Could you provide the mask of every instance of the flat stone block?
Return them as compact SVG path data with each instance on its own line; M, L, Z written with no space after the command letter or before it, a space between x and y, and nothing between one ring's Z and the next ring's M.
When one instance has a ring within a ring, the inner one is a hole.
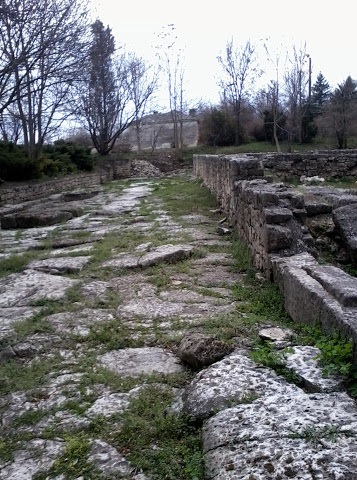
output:
M308 267L304 269L327 290L326 291L336 298L341 305L345 307L357 307L357 278L350 276L339 268L329 265L324 266Z

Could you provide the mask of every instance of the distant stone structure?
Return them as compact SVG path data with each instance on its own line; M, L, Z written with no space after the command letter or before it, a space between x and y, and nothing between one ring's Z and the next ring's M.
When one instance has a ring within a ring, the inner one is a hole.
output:
M142 150L151 150L169 148L174 148L174 131L173 112L162 113L155 112L142 118L140 126L141 146ZM199 130L195 109L191 109L188 114L182 114L183 145L186 147L197 147ZM129 145L132 150L138 150L138 144L136 130L134 124L126 130L120 138L120 144ZM178 114L180 118L181 120L181 114Z

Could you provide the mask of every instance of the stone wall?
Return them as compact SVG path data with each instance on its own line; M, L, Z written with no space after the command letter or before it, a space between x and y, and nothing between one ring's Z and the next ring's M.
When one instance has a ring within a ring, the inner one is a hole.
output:
M302 154L301 153L283 154L274 153L270 154L261 154L261 158L265 169L275 176L283 180L291 180L298 179L303 175L308 177L317 176L321 176L327 180L344 178L349 179L357 178L357 150L330 150L328 151L321 151Z
M249 246L256 266L272 281L276 282L284 296L286 310L293 320L313 325L318 324L326 332L337 331L346 338L354 340L354 358L357 365L357 323L354 318L357 305L357 279L347 274L340 269L329 265L320 265L311 253L315 253L312 248L313 240L305 225L306 213L304 196L293 188L280 183L271 183L262 177L261 161L257 158L245 156L232 156L196 155L193 162L194 173L202 179L204 183L217 198L222 209L226 213L239 237Z
M0 188L0 204L14 204L41 198L57 193L69 190L73 190L85 188L91 188L111 180L118 178L125 178L130 177L131 165L131 161L120 161L111 159L101 166L96 173L70 175L60 178L27 182L11 183L4 183Z

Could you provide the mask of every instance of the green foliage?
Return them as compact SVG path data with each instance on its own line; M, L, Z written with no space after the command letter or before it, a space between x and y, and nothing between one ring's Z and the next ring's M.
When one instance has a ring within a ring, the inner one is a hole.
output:
M44 145L42 152L42 157L38 160L29 160L22 145L16 145L10 142L0 142L0 170L2 179L8 181L21 181L39 178L44 175L49 177L58 175L62 175L76 172L78 170L91 171L93 168L93 158L90 154L89 150L81 145L77 145L73 143L61 140L52 145Z
M234 258L234 265L236 269L240 272L246 272L253 276L253 268L252 256L250 251L248 247L237 237L235 237L233 243L232 253Z
M31 260L32 260L36 257L35 253L27 252L22 254L13 255L9 257L2 259L0 265L0 278L8 275L13 273L17 273L23 271Z
M176 179L166 179L160 182L160 188L156 191L155 196L160 198L164 203L166 208L170 214L174 216L183 215L187 215L193 213L209 214L209 209L217 208L217 201L209 191L208 189L202 187L202 183L198 180L189 181L185 178L178 178Z
M335 442L339 433L341 429L340 426L332 425L327 425L321 427L313 426L309 426L304 429L300 432L293 432L288 436L291 438L296 438L303 439L307 442L311 443L316 446L320 445L325 446L323 440L327 439L331 442ZM344 436L350 432L345 430L341 432Z
M17 391L34 389L35 388L41 386L46 382L47 378L46 378L49 373L54 371L55 365L57 364L58 358L54 357L47 360L39 360L31 362L31 364L24 364L16 360L11 360L6 363L0 364L0 394L6 394Z
M16 145L10 142L6 142L0 141L0 176L2 180L11 181L21 181L31 179L39 178L41 174L39 162L33 160L28 160L25 150L23 146Z
M231 114L228 113L226 109L221 108L221 110L215 107L204 113L200 126L200 143L210 146L225 146L234 145L235 141L235 130L234 119Z
M93 465L89 463L87 459L89 454L91 445L89 439L86 434L82 433L65 436L65 449L61 456L55 460L53 465L48 472L36 474L33 478L35 480L44 480L48 478L52 478L63 475L67 479L81 477L88 479L99 478L95 473Z
M91 171L94 165L93 158L90 154L90 150L83 146L62 140L58 140L52 145L45 145L43 148L43 155L44 159L42 161L43 174L50 176L62 173L71 173L77 170Z
M188 419L181 415L169 413L168 409L173 399L170 389L159 388L155 385L149 385L145 390L141 392L140 396L132 401L129 408L122 416L120 431L114 437L115 441L128 452L127 458L136 466L147 472L152 479L183 480L199 480L203 478L203 470L201 448L201 431L188 424Z
M348 378L350 376L352 369L352 364L353 342L342 338L336 334L330 337L321 336L315 345L320 349L321 352L318 356L324 372L327 375L336 373Z

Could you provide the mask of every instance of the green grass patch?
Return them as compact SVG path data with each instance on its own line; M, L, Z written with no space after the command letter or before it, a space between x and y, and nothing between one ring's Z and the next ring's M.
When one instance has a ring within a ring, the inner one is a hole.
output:
M208 214L210 209L217 208L217 201L207 188L202 188L202 183L198 180L194 180L186 178L176 178L174 179L164 179L160 181L160 186L155 192L155 197L159 197L165 209L174 217L196 213Z
M52 467L46 472L33 475L33 480L44 480L58 476L64 475L67 479L81 477L89 479L99 478L92 464L88 462L88 456L90 452L91 444L89 437L84 433L77 433L79 434L65 435L65 448L62 454L55 461Z
M120 431L116 433L114 439L120 447L125 449L127 458L132 464L145 471L152 479L185 480L198 480L203 479L203 466L201 448L201 431L189 424L188 420L184 416L170 413L168 409L173 400L172 391L154 386L149 386L135 399L131 403L129 408L123 415Z
M0 266L0 278L7 276L14 273L19 273L26 269L27 265L33 260L34 260L39 256L33 252L24 252L26 253L12 255L9 257L1 259Z
M5 395L13 392L34 389L42 386L46 384L48 374L61 367L61 359L55 356L51 358L34 360L30 364L21 362L17 360L11 360L6 363L0 364L0 394Z

